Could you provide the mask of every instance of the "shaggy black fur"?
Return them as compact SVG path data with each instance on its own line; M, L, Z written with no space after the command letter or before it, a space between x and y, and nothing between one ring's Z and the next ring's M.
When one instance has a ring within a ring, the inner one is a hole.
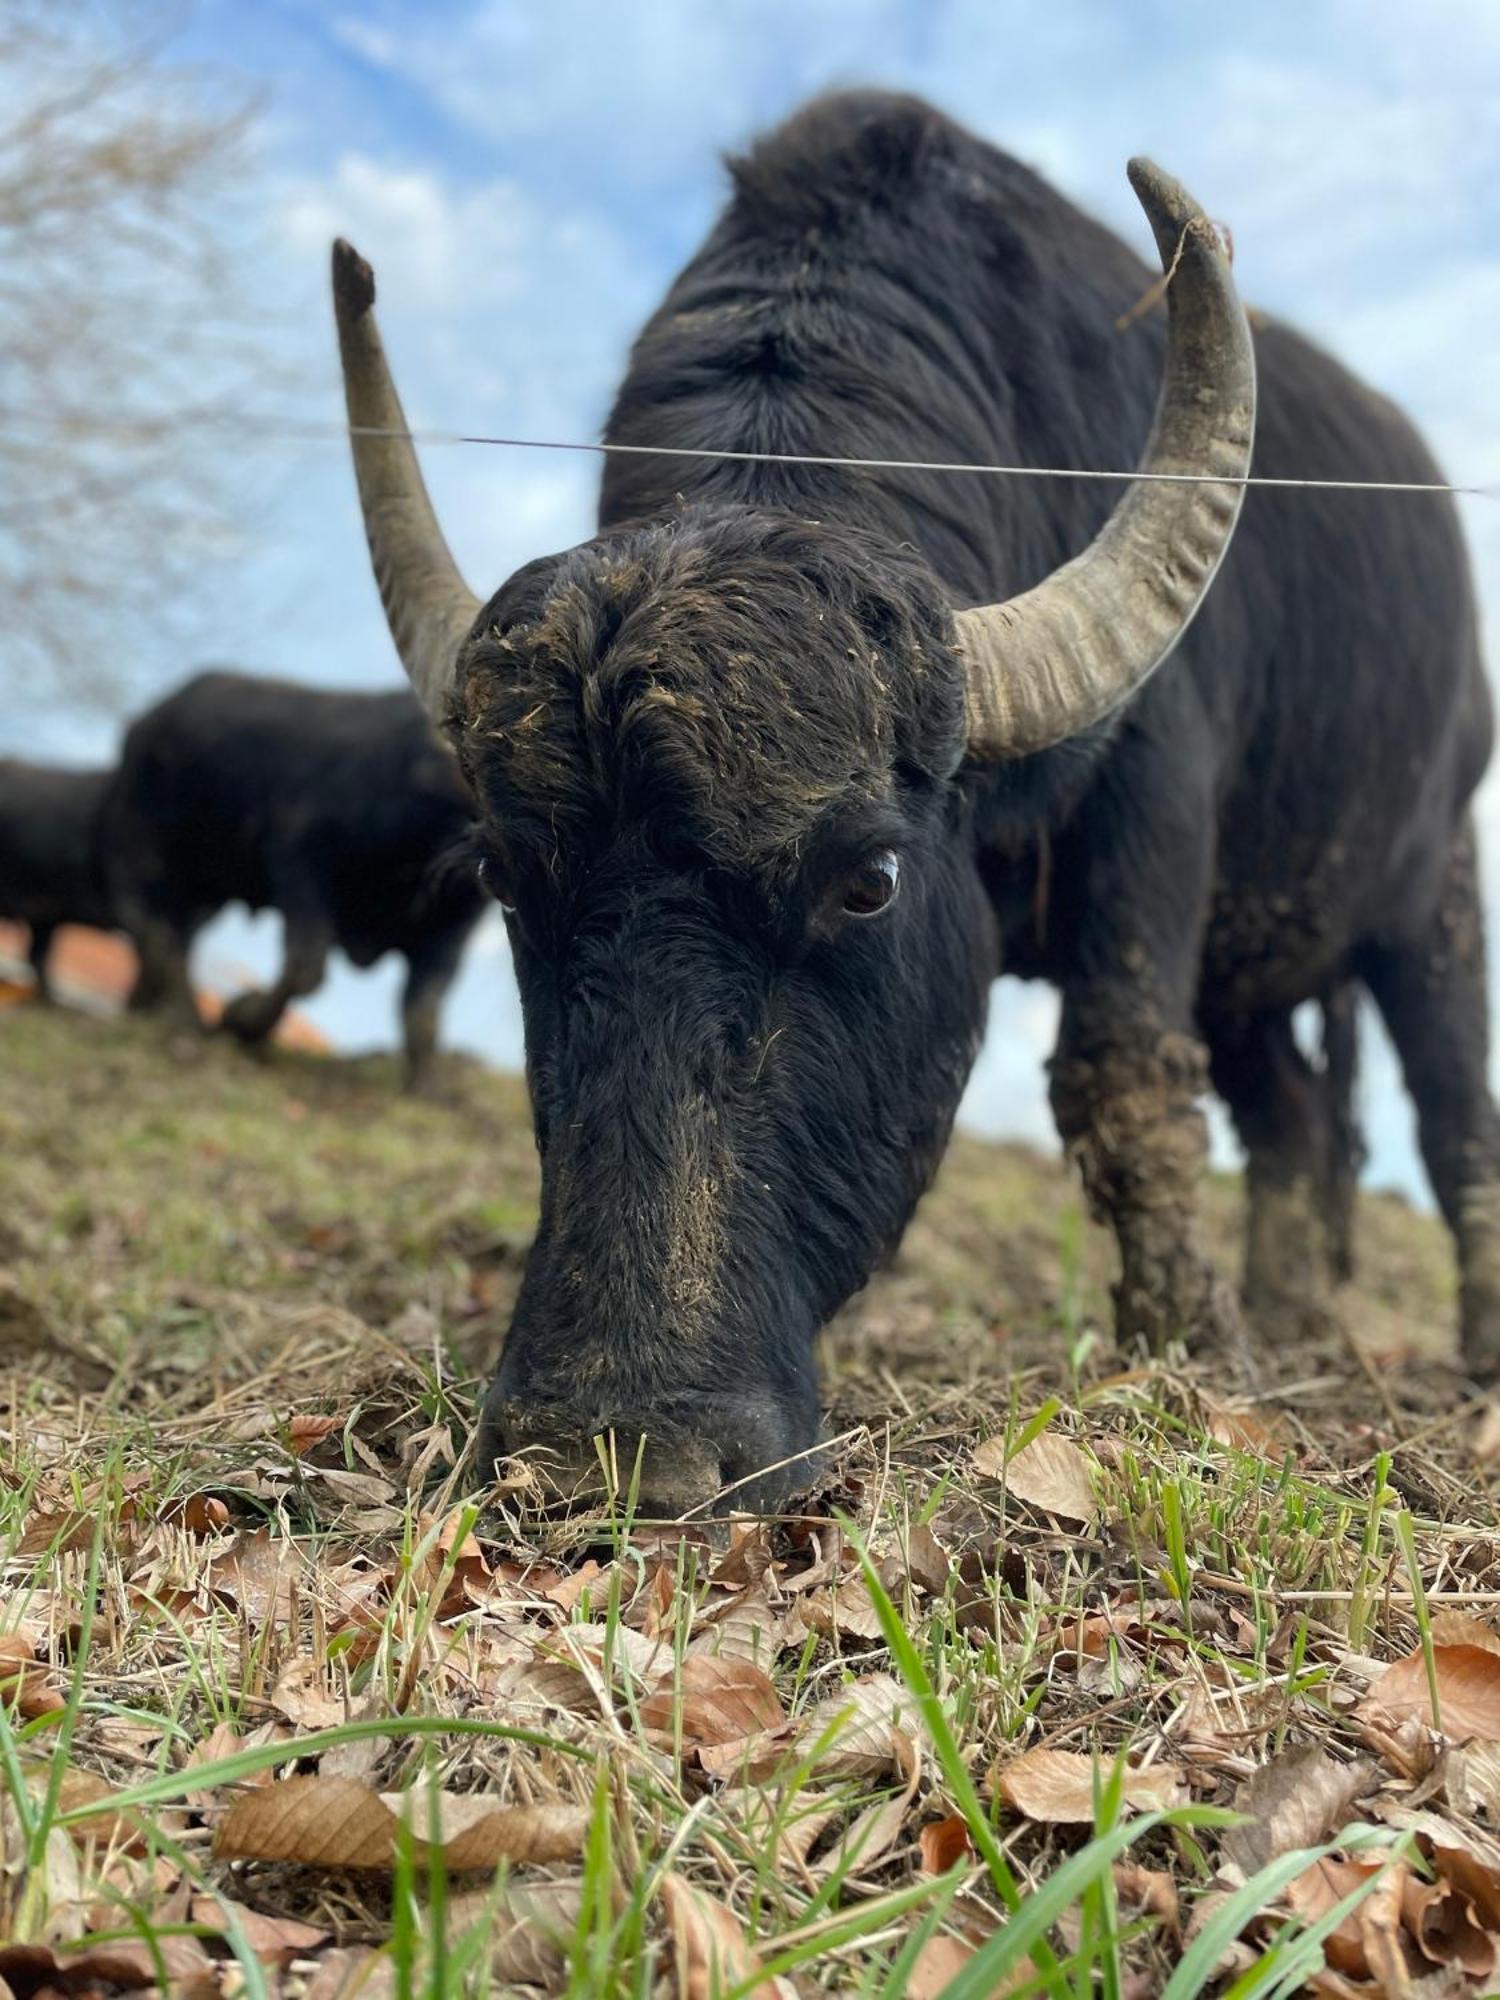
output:
M1438 1195L1465 1251L1467 1338L1476 1364L1500 1349L1488 1192L1500 1186L1495 1114L1486 1090L1483 960L1464 816L1491 739L1465 556L1447 499L1255 491L1207 605L1178 651L1121 717L1042 756L991 769L962 763L962 686L946 613L1026 589L1086 544L1119 494L1101 484L617 457L606 460L598 539L520 572L487 607L462 662L453 725L515 941L543 1166L543 1220L487 1417L486 1451L612 1424L666 1441L647 1461L648 1495L670 1505L813 1440L815 1330L896 1239L940 1153L1000 968L1057 984L1065 1007L1053 1087L1059 1122L1122 1246L1121 1332L1214 1332L1233 1317L1194 1236L1206 1052L1252 1151L1266 1244L1326 1178L1330 1109L1296 1068L1290 1009L1363 977L1406 1056ZM734 198L637 343L606 434L617 442L1119 468L1141 454L1161 381L1165 323L1160 311L1115 328L1152 276L1135 255L1020 165L911 99L857 93L815 102L733 167ZM1258 473L1429 481L1437 468L1400 414L1286 327L1260 322ZM881 917L840 913L849 878L884 848L900 855L901 893Z
M40 998L51 998L46 967L56 928L69 923L109 929L114 921L97 849L99 814L110 775L108 771L62 769L0 759L0 917L26 924L30 932L29 957Z
M268 1037L290 1001L317 988L334 945L362 968L393 950L409 960L403 1014L409 1076L418 1078L434 1047L438 1009L483 904L470 868L456 865L472 844L473 804L410 694L356 695L216 670L200 674L137 719L126 734L118 775L106 805L107 861L115 905L141 956L137 1003L197 1020L187 980L187 954L194 934L227 903L279 910L285 919L285 970L271 989L241 995L225 1009L224 1025L249 1043Z

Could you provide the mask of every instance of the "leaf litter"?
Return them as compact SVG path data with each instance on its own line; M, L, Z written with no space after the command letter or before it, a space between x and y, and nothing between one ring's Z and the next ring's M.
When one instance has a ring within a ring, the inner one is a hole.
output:
M534 1172L522 1102L502 1079L469 1078L459 1106L398 1104L353 1064L299 1068L293 1156L278 1073L211 1063L169 1146L152 1139L163 1075L148 1043L121 1030L98 1119L47 1117L66 1066L53 1021L9 1115L72 1135L69 1165L0 1176L26 1249L1 1274L70 1352L110 1354L85 1389L34 1345L0 1388L0 1704L19 1745L26 1803L0 1818L0 1974L18 1998L164 1989L233 2000L245 1949L289 2000L396 1991L390 1938L410 1874L418 1952L471 1945L498 1985L561 1992L590 1952L627 1986L648 1953L668 1991L837 1992L887 1971L937 1905L901 1897L952 1895L907 1964L907 1991L937 1993L1004 1929L985 1846L992 1821L1023 1893L1088 1848L1097 1804L1116 1783L1128 1829L1162 1808L1239 1807L1249 1825L1199 1828L1189 1851L1156 1828L1104 1869L1123 1922L1121 1993L1150 1994L1248 1882L1287 1868L1220 1950L1230 1970L1365 1890L1329 1936L1318 1991L1486 1993L1500 1974L1500 1519L1474 1438L1414 1366L1390 1378L1390 1407L1350 1365L1349 1333L1264 1362L1254 1398L1213 1366L1124 1365L1099 1343L1075 1371L1054 1330L1068 1184L1059 1169L963 1139L898 1263L829 1335L830 1384L848 1441L786 1519L638 1528L622 1515L535 1516L520 1475L475 1493L460 1456L476 1387L513 1298ZM1425 1283L1428 1225L1386 1212L1370 1290L1439 1325L1447 1302ZM935 1709L903 1680L859 1546L931 1679ZM233 1116L240 1143L205 1155L218 1229L174 1164ZM1104 1324L1109 1247L1085 1238L1082 1313ZM1393 1520L1411 1512L1431 1654ZM58 1755L62 1825L27 1850L26 1816L46 1809ZM92 1218L60 1253L57 1216L82 1187ZM162 1935L119 1939L122 1900ZM1077 1909L1053 1927L1054 1949L1078 1949ZM519 1220L495 1222L496 1187L515 1189ZM1228 1232L1233 1202L1216 1190L1210 1223ZM1347 1828L1404 1843L1392 1858ZM1020 1219L992 1226L1001 1189Z

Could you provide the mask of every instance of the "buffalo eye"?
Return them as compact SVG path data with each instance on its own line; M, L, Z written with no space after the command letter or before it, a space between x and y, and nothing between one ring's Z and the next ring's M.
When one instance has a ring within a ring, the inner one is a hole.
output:
M876 916L885 910L896 897L900 880L900 864L898 855L892 850L882 850L867 857L848 879L844 887L842 907L847 915L863 918Z
M478 861L476 872L480 888L497 903L503 911L509 912L513 907L513 900L501 869L493 857L485 856Z

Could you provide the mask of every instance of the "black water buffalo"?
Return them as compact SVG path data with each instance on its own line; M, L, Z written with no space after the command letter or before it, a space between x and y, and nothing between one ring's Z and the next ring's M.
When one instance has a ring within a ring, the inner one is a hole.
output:
M1293 1039L1293 1009L1363 981L1392 1029L1419 1112L1425 1159L1460 1251L1464 1355L1477 1372L1500 1358L1500 1140L1486 1080L1486 985L1469 802L1492 731L1463 546L1445 497L1244 488L1259 377L1258 474L1425 483L1437 469L1401 414L1284 325L1246 327L1218 234L1178 186L1142 162L1131 173L1169 276L1166 307L1141 310L1152 276L1134 254L1021 165L913 99L860 92L815 102L734 164L731 202L639 338L607 428L607 456L597 538L524 567L486 604L466 590L432 517L374 325L371 272L343 245L333 270L354 455L375 571L396 643L430 711L445 721L480 811L487 883L508 910L543 1173L540 1225L480 1439L485 1455L540 1443L581 1460L578 1438L605 1425L646 1443L643 1490L660 1508L704 1501L727 1481L761 1504L788 1490L818 1432L814 1333L895 1242L941 1154L999 971L1051 981L1063 995L1051 1090L1058 1126L1120 1248L1119 1335L1223 1335L1236 1309L1201 1249L1196 1210L1209 1078L1235 1115L1249 1154L1249 1296L1270 1302L1312 1277L1331 1089ZM953 464L1146 470L1146 481L974 477ZM804 455L822 464L715 458L718 451Z
M101 769L80 770L41 766L13 759L0 760L0 917L29 926L29 959L40 999L51 999L47 965L56 930L66 923L109 929L114 919L99 856L98 833L100 812L111 773Z
M108 868L116 907L140 954L141 972L134 1004L197 1021L186 969L190 943L201 926L231 901L280 911L285 923L284 970L271 988L241 994L225 1007L223 1025L246 1043L263 1042L293 999L316 990L334 945L363 967L394 950L409 964L402 1006L407 1076L417 1081L434 1050L439 1007L483 904L468 853L474 819L469 795L419 707L407 692L346 694L230 672L202 673L138 718L128 730L106 810Z

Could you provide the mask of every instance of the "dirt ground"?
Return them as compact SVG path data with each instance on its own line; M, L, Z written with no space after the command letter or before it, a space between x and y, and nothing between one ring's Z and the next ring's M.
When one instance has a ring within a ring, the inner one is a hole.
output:
M539 1514L527 1473L478 1489L463 1453L476 1395L497 1354L533 1223L536 1170L522 1085L453 1058L436 1102L399 1099L392 1065L280 1053L259 1065L215 1041L166 1043L151 1027L17 1007L0 1019L0 1929L0 1992L463 1992L1490 1993L1500 1982L1500 1531L1487 1407L1452 1363L1453 1279L1444 1232L1394 1196L1363 1198L1356 1279L1326 1318L1215 1361L1116 1353L1108 1336L1109 1241L1084 1221L1068 1170L1025 1149L959 1138L897 1257L824 1336L832 1463L800 1513L774 1523L643 1525L623 1492L587 1518ZM1216 1254L1235 1265L1240 1187L1222 1177L1206 1193Z

